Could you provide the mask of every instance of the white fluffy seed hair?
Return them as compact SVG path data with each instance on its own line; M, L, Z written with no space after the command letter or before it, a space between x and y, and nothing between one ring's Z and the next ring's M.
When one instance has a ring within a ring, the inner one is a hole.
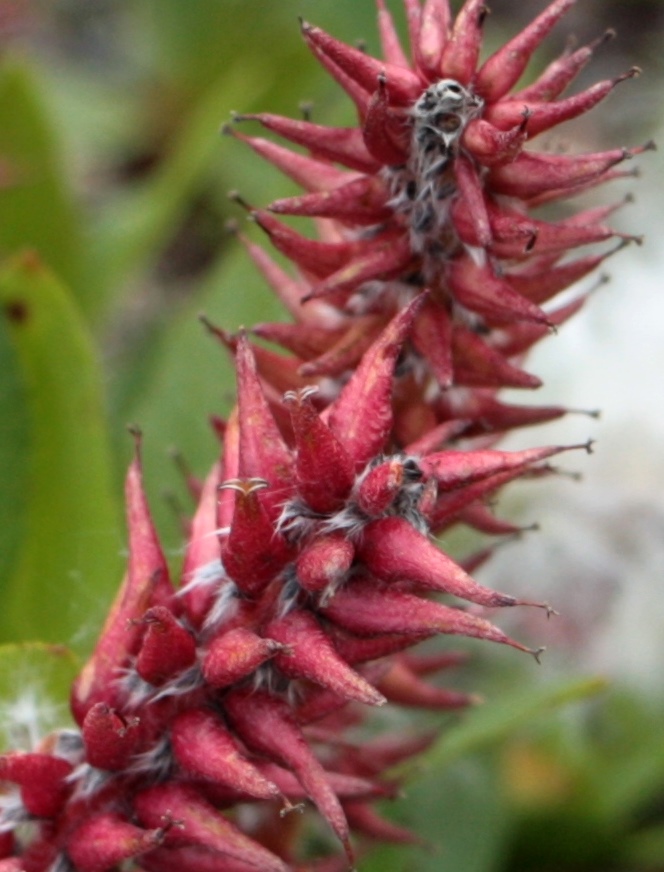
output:
M467 124L481 112L483 101L471 91L452 79L443 79L431 85L416 102L410 111L412 122L411 146L408 161L403 167L387 167L385 174L391 193L389 205L393 210L406 216L410 226L410 240L414 251L423 254L425 278L437 267L441 259L445 260L458 243L449 226L449 210L456 187L451 165L459 151L461 138Z
M43 738L55 728L57 724L63 720L64 706L52 701L44 687L40 678L31 673L15 676L16 687L15 694L0 701L0 731L5 734L9 746L17 750L31 751L35 749Z

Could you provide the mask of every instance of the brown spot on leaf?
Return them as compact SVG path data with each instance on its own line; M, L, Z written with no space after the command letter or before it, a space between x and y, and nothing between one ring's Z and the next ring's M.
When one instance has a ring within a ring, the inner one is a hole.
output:
M8 301L4 306L4 311L7 318L11 321L18 324L23 323L28 319L30 312L28 305L22 300Z

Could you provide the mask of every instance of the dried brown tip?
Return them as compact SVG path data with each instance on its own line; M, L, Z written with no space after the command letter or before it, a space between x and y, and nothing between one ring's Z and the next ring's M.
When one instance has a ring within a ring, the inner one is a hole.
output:
M613 81L615 85L627 80L640 76L643 72L641 68L637 66L632 66L629 70L615 77Z
M533 607L542 609L546 611L547 620L552 615L557 615L560 613L552 607L548 602L539 602L528 600L515 600L515 605Z
M287 797L284 796L283 799L284 804L279 813L279 817L283 818L290 814L294 812L302 814L305 809L305 803L298 803L294 804L289 801Z
M162 489L161 496L162 499L178 522L182 522L187 516L183 506L177 494L170 488Z
M608 28L603 34L590 44L589 48L594 49L611 41L616 38L616 30L612 28Z
M252 212L253 208L241 195L238 191L234 190L230 190L227 194L228 199L235 203L239 205L247 211Z
M558 466L550 466L549 471L553 474L567 479L574 482L579 482L583 480L583 476L582 472L569 470Z
M524 533L533 532L538 532L542 529L540 525L537 521L522 527L514 534L515 538L520 538Z
M182 453L177 447L172 446L167 450L167 454L183 477L188 478L191 474L191 470Z
M531 654L538 664L541 665L541 656L546 649L545 645L540 647L535 649L525 649L527 653Z
M317 385L308 385L302 388L285 392L283 396L283 402L287 404L291 403L295 403L299 404L310 397L318 394L320 389Z
M598 420L601 416L601 410L597 409L593 410L577 409L567 409L567 414L578 414L587 416Z
M298 104L298 108L302 115L303 120L308 122L312 120L314 104L313 101L307 100L302 101Z
M204 313L199 313L198 318L199 322L211 333L215 335L219 335L221 328L217 327Z
M137 424L127 424L127 430L132 437L134 442L134 449L136 458L140 463L141 450L143 435L141 428Z
M269 483L265 480L257 477L246 479L230 479L218 485L216 490L233 490L246 496L252 493L269 487Z

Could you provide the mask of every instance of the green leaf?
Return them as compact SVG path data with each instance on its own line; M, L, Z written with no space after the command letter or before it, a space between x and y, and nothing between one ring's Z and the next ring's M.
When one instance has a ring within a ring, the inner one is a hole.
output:
M362 872L437 872L444 869L454 872L491 872L501 869L501 857L511 826L508 809L502 798L499 782L492 766L482 759L461 761L443 773L430 773L409 785L406 796L400 798L391 806L383 804L380 814L388 814L423 839L424 845L420 847L381 847L360 864Z
M220 123L226 119L242 92L260 93L264 90L258 72L238 61L233 69L227 71L206 90L184 118L180 119L177 135L168 143L166 155L155 171L140 185L107 203L94 230L92 254L105 286L101 293L106 298L110 288L115 288L114 303L118 304L117 291L132 273L149 265L169 240L186 210L190 198L209 184L206 175L216 160L220 166L223 161L218 133Z
M10 255L26 248L35 248L40 255L70 287L84 311L89 311L95 303L84 275L84 263L81 230L72 195L68 187L56 137L34 72L22 61L15 59L6 61L0 69L0 164L2 180L0 184L0 256Z
M442 767L468 754L489 746L511 735L520 728L541 716L563 706L592 697L606 689L608 682L600 677L589 677L543 687L528 687L506 695L499 701L487 703L474 709L462 718L459 723L451 727L424 757L425 766Z
M27 466L25 446L29 431L28 415L25 406L25 392L5 320L0 318L0 414L0 479L2 483L0 490L0 518L4 519L0 525L0 590L3 580L7 578L17 554L22 528L21 520L25 511L25 481Z
M112 493L101 375L90 339L70 295L34 254L26 254L12 262L0 275L0 301L15 350L29 416L27 440L22 449L26 458L26 472L22 485L25 509L22 518L6 505L9 519L20 525L20 536L13 565L4 583L0 633L7 640L35 638L56 642L73 641L82 646L116 584L121 572L118 509Z
M76 657L69 649L59 645L37 643L10 644L0 645L0 749L30 750L36 746L38 740L52 730L70 725L71 721L67 704L70 686L80 667Z
M659 801L664 783L664 744L661 739L662 707L661 700L640 698L635 692L622 690L611 695L602 711L602 720L588 744L588 761L597 810L615 825L631 820Z
M633 870L649 870L649 872L661 872L664 855L664 824L646 828L624 839L621 852L621 858L626 868Z

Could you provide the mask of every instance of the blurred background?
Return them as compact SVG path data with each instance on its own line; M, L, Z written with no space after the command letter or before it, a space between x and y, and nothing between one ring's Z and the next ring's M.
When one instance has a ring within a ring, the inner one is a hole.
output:
M308 54L299 37L297 15L378 53L373 0L0 0L0 252L5 320L0 322L0 627L2 640L68 643L81 655L89 649L123 571L122 480L133 448L125 425L140 424L148 495L168 553L176 564L182 547L181 517L191 509L181 466L203 476L218 450L208 416L225 414L233 402L233 379L224 350L201 328L199 313L228 329L281 316L277 306L226 225L232 220L259 242L261 236L227 194L234 189L255 206L287 194L293 188L239 143L218 133L232 112L272 111L297 117L306 102L317 122L353 124L353 108ZM640 175L597 193L589 203L635 198L614 219L619 230L645 234L643 246L631 245L605 264L611 280L596 291L589 306L532 356L529 368L546 382L537 399L601 413L599 420L581 413L506 443L507 447L597 439L595 455L566 459L567 476L517 486L501 500L501 513L542 527L498 552L481 579L501 589L551 600L561 614L547 623L538 616L511 616L510 630L549 648L541 668L471 645L472 661L457 682L481 691L488 703L461 721L448 719L449 743L442 742L407 783L407 796L387 811L437 848L379 848L360 868L388 872L584 872L664 870L664 687L660 676L664 655L664 454L664 350L659 333L664 322L661 152L638 158ZM583 44L614 27L618 38L602 48L574 86L576 90L639 65L645 75L625 83L588 117L566 124L546 145L583 152L662 139L664 74L662 0L584 0L552 34L528 75L560 53L570 32ZM485 30L487 53L544 7L543 0L494 0ZM0 659L0 689L11 702L26 681L11 653ZM12 328L32 315L24 300L34 300L40 316L17 344ZM0 712L0 727L21 715L9 702ZM42 692L55 696L56 674Z

